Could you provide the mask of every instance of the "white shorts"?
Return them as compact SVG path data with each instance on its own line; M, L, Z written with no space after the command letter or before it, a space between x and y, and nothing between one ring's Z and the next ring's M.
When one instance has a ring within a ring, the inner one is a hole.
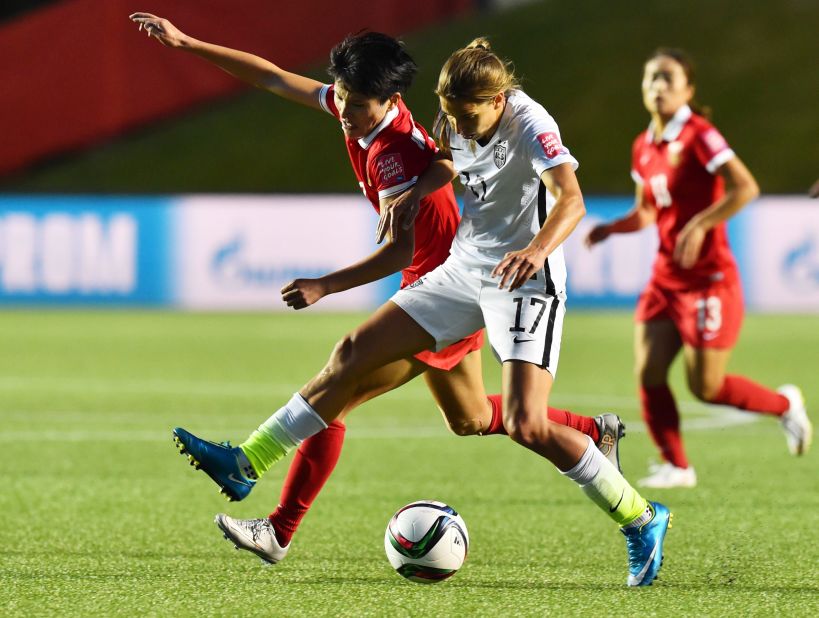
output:
M546 369L555 377L558 363L565 306L565 293L547 294L547 277L543 269L518 290L498 289L499 278L490 278L491 269L465 268L450 257L447 261L409 286L397 292L391 299L436 339L436 352L485 326L492 349L499 361L518 360L529 362Z

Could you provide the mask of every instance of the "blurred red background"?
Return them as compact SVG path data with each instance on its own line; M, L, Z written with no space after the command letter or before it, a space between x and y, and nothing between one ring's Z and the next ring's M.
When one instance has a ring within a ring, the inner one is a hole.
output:
M368 16L364 28L399 36L428 24L468 11L475 0L427 0L416 2L366 0L274 2L270 0L150 0L142 3L134 0L64 0L0 25L0 83L3 89L0 98L0 176L54 155L87 145L215 98L226 96L244 88L240 82L185 54L167 54L156 42L148 42L127 17L135 11L149 12L168 18L189 35L276 59L277 64L292 68L322 62L323 56L316 56L315 49L329 49L346 34L362 29L361 15ZM301 24L297 30L280 24Z

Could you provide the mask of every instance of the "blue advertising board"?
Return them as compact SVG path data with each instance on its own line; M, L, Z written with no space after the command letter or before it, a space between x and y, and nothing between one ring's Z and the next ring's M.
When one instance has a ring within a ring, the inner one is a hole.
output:
M278 290L293 277L312 277L353 264L376 249L372 239L377 217L362 196L341 195L242 196L237 195L153 197L117 196L0 196L0 306L141 306L204 310L287 310ZM729 221L729 237L741 271L747 309L759 311L819 311L819 209L815 201L797 197L762 197ZM630 234L616 235L590 249L583 242L594 225L622 216L632 207L632 197L591 197L586 198L587 215L563 245L568 273L568 303L571 308L632 308L650 275L658 243L655 226ZM391 296L401 279L398 274L377 283L322 299L315 310L370 310Z

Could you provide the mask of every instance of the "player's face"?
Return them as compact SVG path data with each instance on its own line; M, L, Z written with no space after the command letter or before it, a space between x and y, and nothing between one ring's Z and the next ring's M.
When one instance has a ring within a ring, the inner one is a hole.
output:
M656 114L664 119L670 119L678 109L689 102L693 98L694 88L689 83L682 65L672 58L665 56L658 56L645 64L642 86L643 99L645 107L652 115Z
M336 81L334 92L335 102L341 119L342 127L346 137L353 139L363 138L370 134L394 105L393 97L382 103L376 98L365 96L355 92L346 90L340 82Z
M491 100L483 102L475 102L458 99L450 99L440 98L441 109L448 119L454 131L466 139L477 140L491 138L498 126L504 109L505 101L505 96L501 93Z

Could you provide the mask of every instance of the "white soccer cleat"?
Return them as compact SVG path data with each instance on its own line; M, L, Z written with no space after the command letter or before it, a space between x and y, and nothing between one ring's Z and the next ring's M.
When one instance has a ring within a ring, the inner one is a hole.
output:
M599 434L599 438L595 445L614 465L622 475L622 469L620 464L619 451L619 442L626 434L625 426L617 415L612 413L605 413L595 417L594 421L597 426Z
M813 428L807 414L804 400L801 390L796 386L789 383L778 388L778 392L789 400L789 408L781 418L781 425L784 432L789 450L794 455L802 455L808 451L812 440Z
M291 544L282 547L277 540L273 526L268 519L259 519L239 520L222 513L216 515L215 522L222 531L226 539L232 542L237 549L243 549L258 555L265 563L274 564L285 558Z
M697 483L696 473L692 467L683 468L675 466L668 462L662 464L650 466L649 470L650 475L638 481L638 485L642 487L661 489L684 487L695 487Z

